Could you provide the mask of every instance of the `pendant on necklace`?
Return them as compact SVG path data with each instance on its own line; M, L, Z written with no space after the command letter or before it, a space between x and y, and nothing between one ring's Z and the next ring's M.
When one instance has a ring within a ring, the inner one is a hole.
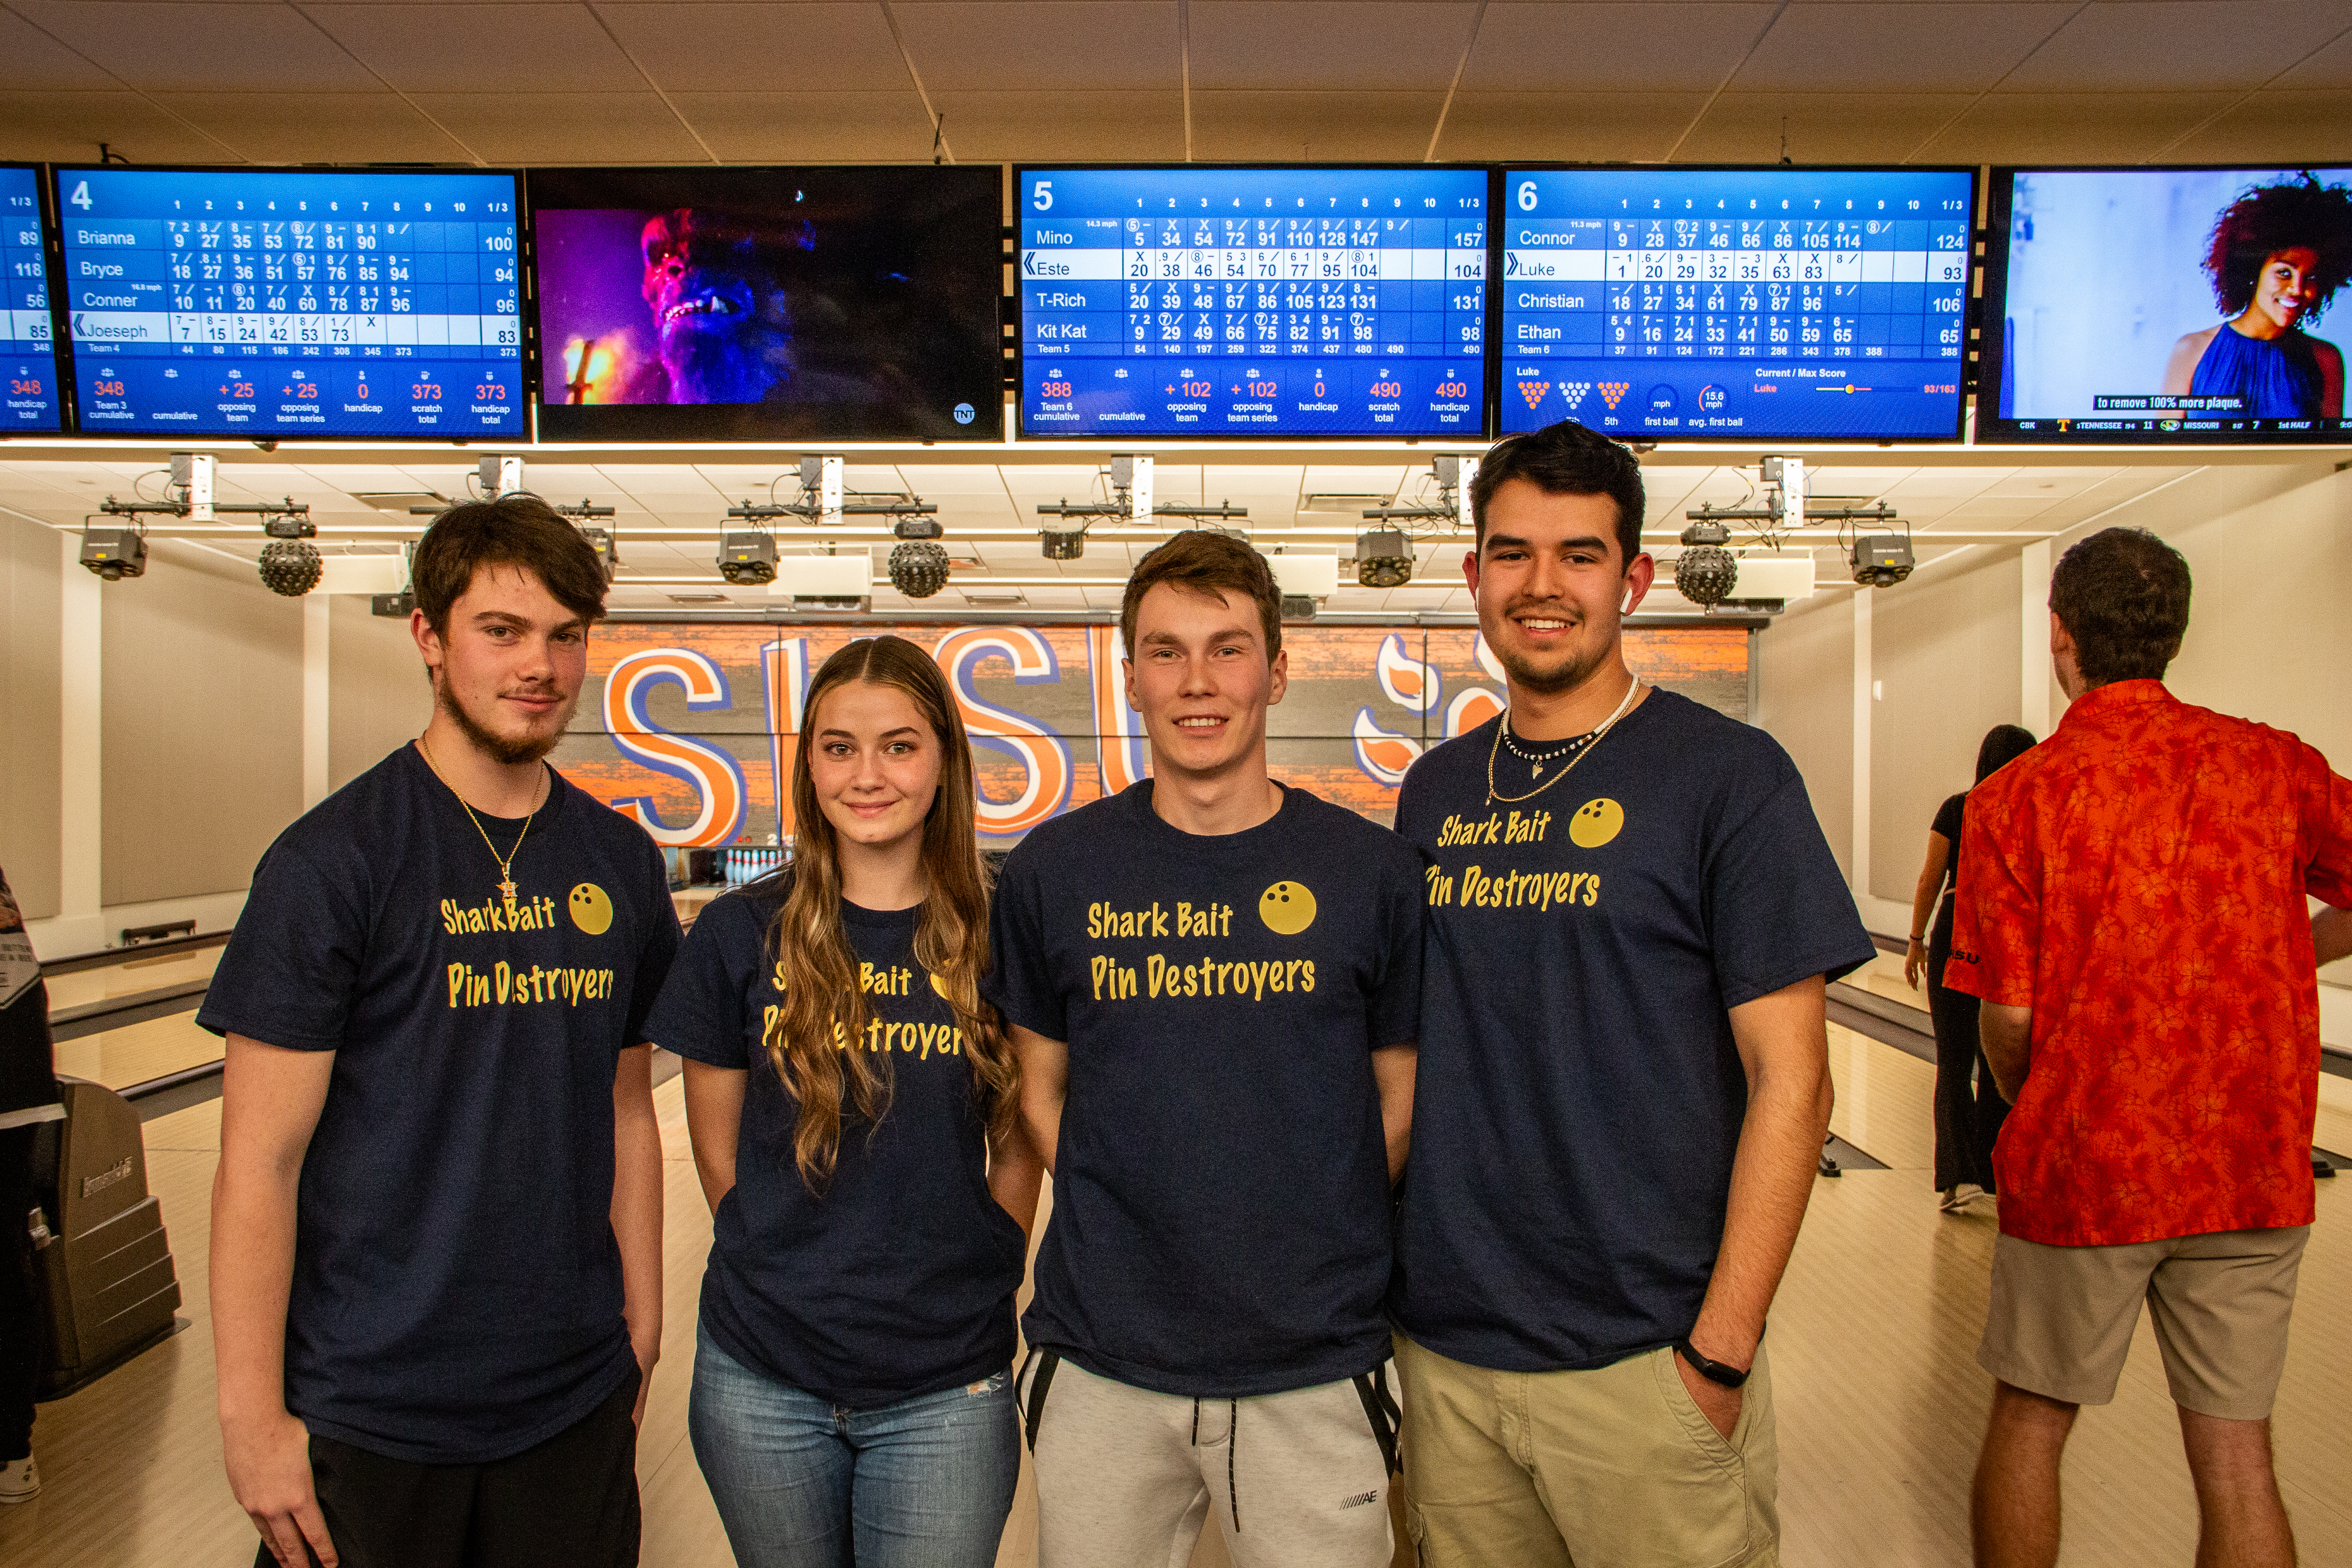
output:
M1533 763L1531 772L1533 777L1541 778L1543 772L1543 768L1540 763Z
M498 885L504 902L506 913L511 921L519 913L519 889L510 875Z

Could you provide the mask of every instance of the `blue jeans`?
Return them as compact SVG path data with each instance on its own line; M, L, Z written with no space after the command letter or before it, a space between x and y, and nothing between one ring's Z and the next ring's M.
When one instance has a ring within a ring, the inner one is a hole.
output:
M1017 1481L1021 1441L1010 1369L980 1383L863 1411L842 1408L741 1365L699 1330L688 1421L693 1446L740 1568L992 1568Z

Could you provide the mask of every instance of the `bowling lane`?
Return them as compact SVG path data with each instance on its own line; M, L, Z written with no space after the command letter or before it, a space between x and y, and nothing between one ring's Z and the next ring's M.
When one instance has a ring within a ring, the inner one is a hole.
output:
M107 966L45 975L51 1009L58 1010L209 979L225 947L218 944L189 952L162 954L146 958L129 958Z
M190 1010L60 1042L55 1047L58 1072L87 1079L119 1089L222 1059L222 1040L197 1026L193 1006Z

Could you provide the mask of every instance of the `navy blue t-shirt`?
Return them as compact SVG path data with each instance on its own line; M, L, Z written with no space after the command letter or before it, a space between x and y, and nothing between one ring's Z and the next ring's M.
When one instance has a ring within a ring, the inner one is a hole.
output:
M1316 1385L1366 1373L1388 1353L1381 1300L1391 1268L1386 1155L1370 1052L1414 1040L1420 1008L1422 875L1417 857L1390 831L1293 787L1269 821L1233 836L1189 836L1154 815L1150 780L1035 828L1009 857L997 888L991 995L1009 1020L1070 1047L1051 1215L1024 1325L1030 1344L1056 1349L1096 1374L1180 1396L1243 1397Z
M1727 1010L1817 974L1843 975L1874 953L1793 764L1770 736L1673 693L1654 689L1551 791L1515 805L1488 801L1487 766L1498 719L1431 752L1412 767L1401 790L1397 831L1431 858L1428 950L1411 1160L1402 1183L1391 1312L1405 1332L1430 1350L1473 1365L1523 1373L1593 1368L1674 1342L1695 1324L1721 1241L1732 1163L1748 1094ZM1506 748L1495 763L1496 788L1521 796L1541 781Z
M523 1451L583 1419L635 1370L624 1320L621 1260L610 1219L614 1173L613 1087L619 1051L648 1041L644 1022L679 941L660 852L640 827L550 773L549 794L511 862L520 895L511 921L498 891L500 870L457 798L407 744L292 824L268 850L196 1020L204 1027L291 1049L336 1051L328 1092L302 1165L286 1343L286 1405L314 1432L399 1460L428 1464L486 1463ZM480 818L501 851L513 845L522 819Z
M846 1408L871 1408L979 1381L1008 1368L1016 1348L1013 1305L1027 1254L1023 1229L989 1192L983 1106L954 1013L913 953L919 910L876 911L844 903L843 929L858 963L869 1024L855 1048L887 1054L893 1097L878 1125L863 1119L845 1091L835 1169L814 1194L802 1178L792 1146L799 1112L763 1045L768 1022L783 1002L770 931L790 885L788 872L717 900L701 913L656 1006L648 1029L659 1045L699 1062L749 1072L733 1187L719 1203L701 1297L701 1323L727 1355L788 1385Z

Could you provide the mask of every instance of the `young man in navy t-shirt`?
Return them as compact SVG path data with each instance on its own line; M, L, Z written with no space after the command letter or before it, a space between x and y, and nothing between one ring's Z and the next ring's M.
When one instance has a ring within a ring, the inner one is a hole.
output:
M570 524L536 499L515 497L453 508L429 528L414 556L415 633L436 697L426 731L299 819L267 851L197 1021L227 1037L211 1282L225 1460L234 1493L263 1535L257 1567L606 1568L637 1562L635 1426L660 1338L661 1153L644 1023L679 940L659 852L638 826L578 791L545 764L582 692L590 626L602 616L605 580L593 551Z
M1652 583L1640 469L1625 448L1570 422L1499 442L1482 460L1473 491L1477 541L1465 566L1485 639L1507 674L1509 711L1420 759L1401 788L1397 831L1428 856L1428 939L1412 1163L1402 1184L1393 1292L1411 1506L1428 1568L1639 1563L1646 1568L1727 1568L1778 1560L1777 1476L1764 1322L1806 1206L1830 1110L1823 984L1873 954L1791 762L1767 734L1637 680L1623 660L1620 625Z
M1023 1066L1024 1121L1055 1177L1053 1212L1036 1259L1021 1396L1038 1479L1041 1568L1160 1568L1184 1560L1211 1512L1238 1568L1378 1568L1393 1549L1385 1503L1392 1447L1382 1296L1391 1272L1390 1189L1410 1124L1423 925L1418 858L1387 829L1267 777L1265 722L1286 681L1276 592L1265 560L1238 540L1192 531L1152 552L1134 571L1122 606L1129 698L1148 729L1154 777L1037 828L1009 857L996 889L990 995L1012 1026Z

